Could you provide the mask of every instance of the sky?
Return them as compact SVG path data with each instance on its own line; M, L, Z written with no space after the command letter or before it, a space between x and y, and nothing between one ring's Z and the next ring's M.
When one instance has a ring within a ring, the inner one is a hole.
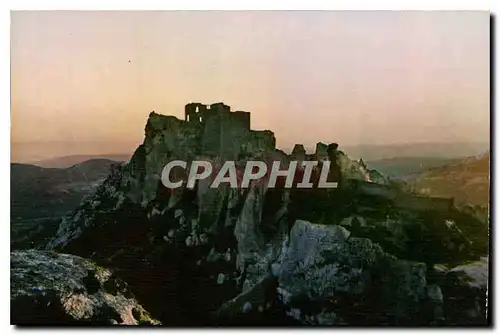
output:
M211 103L222 101L236 110L251 111L251 129L274 131L278 147L288 148L299 142L311 148L318 142L336 142L342 145L438 142L488 142L490 121L489 72L489 12L401 12L283 11L261 12L175 12L161 11L113 12L25 11L11 13L11 117L12 161L22 161L74 154L98 154L132 152L143 140L145 124L150 111L184 118L184 104L191 102Z

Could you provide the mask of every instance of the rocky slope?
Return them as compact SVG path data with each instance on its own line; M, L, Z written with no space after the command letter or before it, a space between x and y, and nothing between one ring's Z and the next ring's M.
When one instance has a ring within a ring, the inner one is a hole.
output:
M11 253L11 323L21 325L109 325L113 324L132 325L145 324L152 325L160 323L153 319L135 299L125 283L112 274L110 270L99 267L93 262L76 256L33 250L15 251Z
M118 276L127 281L143 306L165 325L279 325L302 324L331 325L385 325L486 324L484 287L471 293L479 303L453 310L447 300L459 285L445 285L450 268L487 254L488 248L481 239L469 238L466 229L475 218L447 206L433 205L432 201L410 198L410 203L405 203L401 191L388 184L381 175L352 160L334 145L318 144L314 158L333 160L340 187L334 190L316 189L268 189L265 183L254 182L249 189L233 189L225 185L212 190L206 181L199 181L195 188L168 190L161 184L160 175L165 164L172 159L192 159L206 157L189 143L197 135L194 129L178 127L181 120L152 113L148 119L144 143L137 149L129 163L117 166L92 196L83 201L79 209L64 219L47 248L92 259L113 268ZM287 161L306 154L299 147L290 157L277 150L253 153L254 159ZM467 310L473 310L475 315L464 319ZM484 229L475 233L481 237L488 232Z

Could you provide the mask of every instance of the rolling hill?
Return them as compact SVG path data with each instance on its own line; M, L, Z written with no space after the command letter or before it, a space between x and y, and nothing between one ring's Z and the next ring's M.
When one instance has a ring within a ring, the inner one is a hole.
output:
M488 151L486 154L475 156L453 163L430 169L409 180L409 184L417 193L439 197L454 197L456 204L468 204L474 206L487 206L489 202L490 182L490 154Z
M108 174L112 165L118 162L106 159L92 159L64 169L52 168L43 168L35 165L12 163L11 168L11 226L12 230L11 239L13 248L26 247L25 241L36 241L57 229L61 217L78 206L83 197L93 191Z
M89 161L93 161L98 159L115 161L120 162L128 161L130 158L130 154L109 154L107 155L73 155L58 157L42 160L31 162L29 164L45 168L68 168L81 163Z
M463 159L454 159L434 157L395 157L391 158L387 158L365 162L367 166L378 171L391 178L400 179L405 179L424 172L428 170L449 164L454 164L459 162Z

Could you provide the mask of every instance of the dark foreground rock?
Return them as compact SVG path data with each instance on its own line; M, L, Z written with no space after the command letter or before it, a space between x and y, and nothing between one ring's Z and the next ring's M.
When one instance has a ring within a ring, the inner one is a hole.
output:
M297 221L291 230L289 240L285 242L281 265L277 264L279 280L279 295L288 308L287 313L306 324L328 325L347 324L363 325L414 324L431 322L433 318L427 320L420 317L423 311L422 303L425 299L426 279L426 268L425 264L400 260L393 256L385 253L379 245L373 243L368 239L351 237L349 231L339 226L318 225L303 221Z
M119 324L123 325L158 324L134 298L126 283L114 277L111 271L100 267L88 260L75 256L50 252L33 250L15 251L11 253L11 323L17 325L106 325Z
M326 226L298 220L291 229L289 238L285 241L279 257L272 263L269 275L241 295L225 304L219 309L218 314L230 319L236 316L242 319L244 314L259 313L264 314L278 306L291 322L306 325L397 325L428 324L432 322L434 315L426 313L426 268L425 264L400 260L386 253L376 244L367 239L351 237L349 231L339 226Z
M492 304L488 299L488 283L489 269L487 256L478 261L453 268L447 272L442 286L444 295L444 301L445 311L447 311L449 323L456 325L486 325L488 320L487 315L488 303Z

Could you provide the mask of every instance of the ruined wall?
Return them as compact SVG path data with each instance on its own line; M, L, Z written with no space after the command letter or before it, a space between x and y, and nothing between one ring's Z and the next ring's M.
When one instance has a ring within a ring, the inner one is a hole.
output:
M201 149L204 154L211 156L216 156L220 155L222 143L221 142L221 135L223 132L223 117L215 110L208 109L204 114L203 121L203 128L201 138L202 147Z
M203 104L199 103L190 103L185 106L185 121L187 121L191 123L201 123L203 115L206 111L207 110L207 106Z
M250 112L238 111L236 111L230 114L230 115L233 120L234 124L249 131L251 129L250 120Z
M248 135L242 148L244 152L249 153L253 153L274 151L276 148L276 140L273 132L268 130L258 131L251 130Z
M221 103L213 104L205 111L202 117L203 128L202 143L203 153L212 156L217 156L223 159L237 159L241 146L245 140L250 129L250 113L244 112L231 112L230 107Z
M225 159L237 160L241 155L257 152L274 151L276 141L274 135L271 131L251 131L250 112L241 111L231 112L230 107L222 103L214 103L209 106L199 103L191 103L186 105L185 110L185 120L192 126L199 126L199 152L208 156L218 157Z
M315 155L315 160L319 160L318 161L327 159L328 157L328 146L325 144L321 142L319 142L316 144Z
M222 157L229 159L236 160L238 157L247 138L250 131L249 122L249 113L240 112L238 113L233 113L229 114L229 119L225 122L223 132L221 135L222 137Z

